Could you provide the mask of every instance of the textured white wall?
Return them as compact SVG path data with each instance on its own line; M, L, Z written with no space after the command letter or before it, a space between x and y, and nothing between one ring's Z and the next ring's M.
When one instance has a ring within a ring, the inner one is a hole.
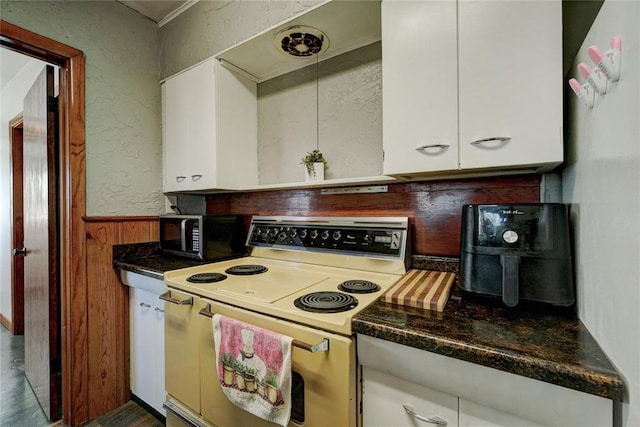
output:
M259 184L271 184L304 181L304 166L300 165L300 159L318 146L327 161L325 179L382 175L382 84L381 43L375 43L317 64L318 84L316 88L316 65L312 66L263 83L258 86L258 134Z
M319 100L316 97L315 66L280 77L260 84L258 98L259 184L272 184L304 181L304 170L299 159L316 147L316 136L319 129L319 147L329 162L325 178L344 178L379 175L382 171L381 49L380 43L325 61L320 66ZM318 4L323 1L201 1L160 29L162 77L169 76L218 53ZM319 127L316 118L316 105L319 106Z
M24 97L46 63L33 59L24 66L14 78L1 88L0 95L0 142L0 206L4 207L0 211L0 313L10 321L12 321L11 298L11 262L13 247L13 238L11 232L11 214L10 207L12 203L10 180L11 170L9 131L8 122L22 112Z
M575 249L579 316L626 380L629 392L629 401L623 405L622 426L640 426L640 312L637 307L640 302L640 28L640 2L631 2L606 0L575 59L572 75L577 77L576 66L580 61L593 66L586 52L587 47L594 44L606 51L612 37L619 34L623 36L622 71L619 83L610 84L608 94L597 97L595 107L590 111L579 103L573 93L569 93L569 163L563 174L563 201L570 204L575 233Z
M0 12L3 20L82 50L86 56L86 172L87 215L149 215L164 212L164 199L162 195L161 127L159 75L159 38L157 24L116 1L60 1L0 2Z

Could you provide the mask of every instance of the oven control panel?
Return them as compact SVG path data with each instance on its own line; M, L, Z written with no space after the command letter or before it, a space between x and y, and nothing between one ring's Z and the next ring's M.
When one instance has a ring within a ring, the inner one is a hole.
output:
M332 217L315 218L277 217L254 217L252 221L247 242L247 246L259 246L283 249L327 252L366 256L379 256L396 258L400 259L404 258L408 237L408 218L354 218Z

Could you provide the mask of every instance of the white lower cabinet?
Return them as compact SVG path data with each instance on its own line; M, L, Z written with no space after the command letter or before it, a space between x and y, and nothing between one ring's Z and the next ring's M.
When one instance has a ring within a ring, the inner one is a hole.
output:
M608 399L498 370L383 340L358 334L358 358L362 368L362 418L364 427L437 425L440 418L449 426L469 427L474 426L514 427L553 426L561 427L586 426L600 427L611 426L613 422L613 402ZM405 408L405 404L411 406L416 415L410 414Z
M459 398L459 426L475 426L498 427L511 427L515 426L522 427L537 427L542 425L505 412L479 404L463 398Z
M451 427L458 426L458 397L448 394L388 375L365 367L363 371L363 427L391 427L414 426L423 422L428 423L425 419L435 422L446 422L446 425Z
M166 397L164 376L164 303L158 299L159 295L142 289L131 287L129 291L130 329L130 384L131 392L165 416L163 405Z

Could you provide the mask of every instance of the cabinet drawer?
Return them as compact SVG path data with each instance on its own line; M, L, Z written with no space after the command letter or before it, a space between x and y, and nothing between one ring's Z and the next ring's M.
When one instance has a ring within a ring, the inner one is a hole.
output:
M420 417L443 420L450 427L458 425L458 397L388 375L369 368L363 367L363 425L369 427L398 427L403 426L428 425L428 423L416 417ZM405 409L405 405L412 408L417 415L412 415Z

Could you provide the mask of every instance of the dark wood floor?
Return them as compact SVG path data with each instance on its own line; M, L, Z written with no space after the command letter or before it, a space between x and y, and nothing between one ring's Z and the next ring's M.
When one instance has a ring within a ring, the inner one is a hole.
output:
M63 422L50 423L38 403L24 374L24 336L12 335L4 326L0 326L0 427L64 427ZM131 400L119 408L87 424L86 427L151 427L162 426L165 425L143 408Z

